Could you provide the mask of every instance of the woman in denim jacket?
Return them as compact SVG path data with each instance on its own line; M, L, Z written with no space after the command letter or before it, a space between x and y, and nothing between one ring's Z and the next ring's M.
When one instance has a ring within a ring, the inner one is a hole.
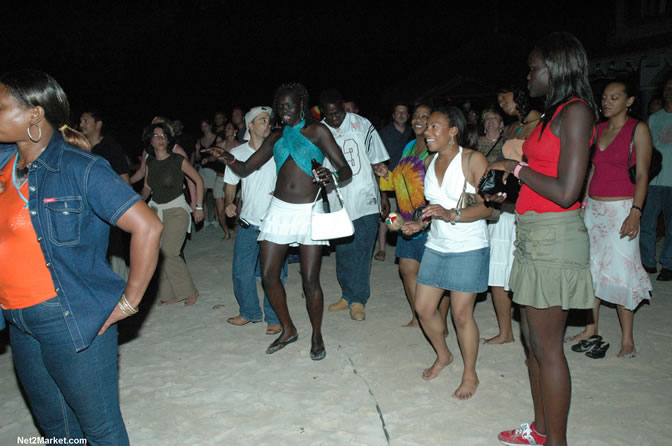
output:
M125 184L104 159L85 151L86 139L65 124L69 114L69 105L63 90L51 76L37 71L18 71L0 75L0 141L7 144L0 145L0 305L10 330L10 340L15 367L33 414L43 435L58 438L86 438L91 445L128 445L129 441L119 409L117 363L117 321L135 313L156 266L161 225L156 216L132 189ZM131 267L128 283L112 272L106 260L110 224L131 232Z

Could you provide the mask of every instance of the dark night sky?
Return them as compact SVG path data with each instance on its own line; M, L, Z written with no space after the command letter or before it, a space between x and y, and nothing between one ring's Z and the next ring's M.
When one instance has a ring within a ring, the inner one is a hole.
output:
M137 132L154 114L183 117L194 131L196 119L223 108L228 114L233 104L248 106L271 103L274 89L282 82L296 80L306 84L315 100L321 89L334 86L360 102L363 114L386 114L385 103L399 91L409 100L457 74L475 78L495 87L525 78L527 53L535 40L556 29L573 31L584 43L590 55L602 53L609 21L599 17L607 14L609 2L534 2L474 1L430 3L405 2L402 7L364 5L364 2L345 4L310 2L311 7L281 6L262 7L260 2L228 2L146 1L128 2L102 0L65 2L58 9L37 11L32 5L4 8L3 15L12 18L2 37L3 69L37 68L52 74L62 85L71 99L74 117L91 104L110 111L120 130Z

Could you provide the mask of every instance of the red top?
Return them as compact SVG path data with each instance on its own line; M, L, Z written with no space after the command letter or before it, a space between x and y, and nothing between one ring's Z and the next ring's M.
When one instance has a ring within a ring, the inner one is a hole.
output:
M550 129L552 120L559 114L566 105L576 101L586 102L578 98L573 98L557 108L553 116L546 126L541 135L543 123L539 123L532 133L527 137L523 146L523 153L527 157L529 168L548 176L557 178L558 163L561 146L560 138L554 135ZM572 211L580 208L579 201L566 209L535 192L526 185L522 185L516 205L516 212L521 215L528 211L533 211L539 213Z
M600 197L634 197L635 185L631 183L627 170L629 149L634 129L639 120L628 117L625 123L609 146L602 150L597 143L592 159L595 169L589 188L589 195ZM597 127L597 141L601 137L608 123L604 122ZM636 165L636 148L633 144L631 165Z
M13 163L13 157L0 172L0 182L4 183L5 192L0 193L0 257L0 305L5 309L15 309L26 308L53 298L56 294L50 272L46 265L39 243L30 218L29 211L12 181ZM20 189L24 197L28 197L28 181Z

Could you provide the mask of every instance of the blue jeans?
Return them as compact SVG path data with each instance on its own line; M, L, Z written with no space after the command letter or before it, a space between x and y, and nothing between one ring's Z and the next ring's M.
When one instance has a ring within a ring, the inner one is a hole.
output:
M379 214L371 214L359 218L353 221L355 231L353 236L335 243L337 278L342 290L342 296L349 304L358 303L365 305L370 295L370 275L372 254L378 230Z
M660 262L664 268L672 269L672 187L662 186L649 186L648 192L640 224L640 250L642 262L645 266L654 267L657 265L656 258L656 232L659 213L663 212L665 227L665 236L663 248L660 258Z
M259 226L251 225L247 228L239 227L234 241L233 276L234 293L240 308L240 316L250 321L259 322L264 317L265 322L271 325L279 325L279 320L264 292L264 312L263 316L259 304L259 300L255 278L260 277L260 263L259 259L260 245L257 239L259 232ZM286 282L288 267L285 261L281 276L282 284Z
M119 407L117 358L118 348L116 324L109 328L104 335L96 337L88 348L77 353L67 327L59 300L55 297L42 303L24 309L3 311L10 326L10 340L15 367L35 418L45 437L67 438L72 439L85 437L90 445L130 445Z

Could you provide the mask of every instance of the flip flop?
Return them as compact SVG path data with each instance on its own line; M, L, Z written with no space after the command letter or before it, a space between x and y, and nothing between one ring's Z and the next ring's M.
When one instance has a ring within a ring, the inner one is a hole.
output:
M266 350L266 354L272 354L284 348L288 345L294 342L298 339L298 334L297 334L284 341L279 341L279 338L274 341Z
M621 359L628 359L635 358L636 356L639 352L635 345L635 347L634 346L633 351L627 354L621 356L617 356Z
M385 251L381 251L383 250L379 251L375 254L374 259L378 261L384 261L386 257L386 255Z
M311 349L310 356L311 360L318 361L324 359L326 356L326 350L324 346L323 346L314 352Z
M585 352L586 356L592 359L600 359L605 357L606 353L610 346L610 344L605 342L601 342L589 351Z
M589 338L581 340L576 344L571 347L572 351L581 353L590 351L602 342L602 337L598 335L594 335Z

